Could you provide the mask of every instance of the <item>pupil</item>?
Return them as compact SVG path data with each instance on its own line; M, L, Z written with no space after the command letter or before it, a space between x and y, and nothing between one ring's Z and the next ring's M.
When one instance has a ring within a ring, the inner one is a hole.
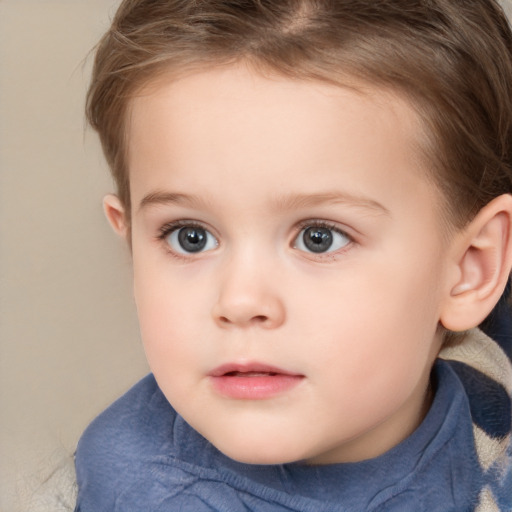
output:
M324 252L328 250L331 246L333 242L333 237L330 229L319 227L310 227L305 230L303 237L303 240L305 245L310 251L318 253Z
M189 227L180 229L178 235L178 239L181 246L185 251L190 252L197 252L201 250L205 247L207 240L206 231L200 228Z

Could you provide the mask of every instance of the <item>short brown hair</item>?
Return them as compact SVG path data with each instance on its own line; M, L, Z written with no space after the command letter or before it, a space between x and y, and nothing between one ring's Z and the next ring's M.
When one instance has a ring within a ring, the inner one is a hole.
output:
M245 60L258 67L301 79L317 79L337 83L349 76L403 94L417 110L424 124L426 134L423 151L435 182L444 195L444 210L451 226L462 227L484 205L498 195L512 192L512 35L506 18L499 4L491 0L123 0L110 28L98 45L92 79L87 99L87 118L98 132L121 199L129 216L130 201L125 128L129 101L140 89L161 73L171 70L178 72L197 66L212 66Z

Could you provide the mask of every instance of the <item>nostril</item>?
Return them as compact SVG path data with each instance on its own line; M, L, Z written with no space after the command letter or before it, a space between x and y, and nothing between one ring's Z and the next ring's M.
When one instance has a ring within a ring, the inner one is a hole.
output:
M284 320L284 306L278 298L274 297L259 296L246 294L245 296L221 296L212 307L211 313L214 321L219 327L226 328L230 328L235 326L247 328L247 327L256 326L267 329L280 326Z
M248 324L253 323L265 323L268 319L268 317L264 315L257 315L249 319ZM220 323L224 324L239 323L246 323L244 322L237 321L231 320L225 316L220 316L218 319Z

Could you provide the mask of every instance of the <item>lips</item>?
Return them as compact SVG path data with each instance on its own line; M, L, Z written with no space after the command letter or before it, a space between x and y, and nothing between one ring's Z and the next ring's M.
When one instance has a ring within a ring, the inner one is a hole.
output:
M247 400L262 400L271 398L284 393L296 386L303 380L304 376L300 374L296 374L280 368L260 363L234 364L229 363L218 367L208 374L214 390L219 394L229 398Z

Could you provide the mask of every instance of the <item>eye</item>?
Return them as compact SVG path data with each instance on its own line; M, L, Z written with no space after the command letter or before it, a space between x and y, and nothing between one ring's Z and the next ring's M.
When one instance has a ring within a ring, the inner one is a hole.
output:
M294 247L305 252L316 253L327 253L336 251L346 246L351 242L351 238L341 231L333 227L320 225L311 225L302 229L295 241Z
M218 240L207 230L201 227L192 225L187 225L180 227L176 227L169 232L164 238L173 251L182 254L190 254L208 251L218 247Z

